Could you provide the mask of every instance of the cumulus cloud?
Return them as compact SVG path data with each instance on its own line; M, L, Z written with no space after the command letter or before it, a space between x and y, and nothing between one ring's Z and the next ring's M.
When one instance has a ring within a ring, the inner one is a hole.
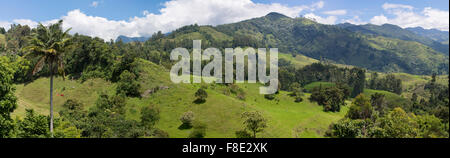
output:
M28 25L28 26L33 28L37 26L38 24L37 22L27 19L16 19L12 21L14 22L12 23L23 25Z
M429 29L433 28L445 31L449 31L449 11L445 11L428 7L424 8L421 12L415 12L413 7L408 5L396 4L385 3L382 7L388 14L394 16L391 18L389 18L383 14L373 17L370 21L371 23L379 25L387 23L397 25L404 28L409 27L415 27L419 26L424 28Z
M331 10L333 11L328 11L322 12L323 14L332 15L343 15L347 14L347 10Z
M4 21L0 21L0 27L2 27L8 30L11 24L10 22Z
M307 18L323 24L335 24L338 18L335 16L322 17L314 14L313 13L309 13L304 16L305 17Z
M348 23L359 25L368 23L364 21L358 16L354 16L350 19L343 19L342 22L347 23Z

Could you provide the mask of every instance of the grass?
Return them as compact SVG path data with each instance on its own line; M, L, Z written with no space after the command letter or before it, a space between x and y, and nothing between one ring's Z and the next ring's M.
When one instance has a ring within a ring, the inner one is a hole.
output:
M261 111L268 120L268 126L266 130L258 135L258 137L270 138L275 137L291 138L292 137L322 137L330 124L344 117L348 108L344 107L341 112L335 113L327 112L323 112L322 107L316 104L308 101L309 94L304 95L304 101L300 103L295 103L293 98L289 96L287 92L282 92L276 96L276 100L266 100L263 95L259 94L259 88L260 84L247 84L249 83L238 84L246 93L246 100L239 100L234 94L227 95L223 92L228 88L224 85L212 84L208 86L207 92L208 96L205 103L201 104L194 104L194 94L199 87L206 84L175 84L170 81L168 71L161 67L149 62L141 60L141 67L142 71L140 79L142 87L141 92L159 86L166 86L170 88L162 90L142 98L131 98L127 99L126 112L127 119L132 119L139 120L141 108L146 106L155 105L159 107L161 112L161 120L155 125L159 128L168 132L170 137L177 138L184 138L188 136L192 129L182 130L178 128L182 123L179 119L182 114L187 111L193 111L195 115L195 120L207 124L207 138L231 138L235 137L235 131L243 129L241 114L245 111L251 111L256 110ZM89 80L83 83L69 80L64 81L58 77L55 81L55 114L60 110L64 102L68 99L76 99L85 105L86 108L93 106L97 99L99 93L104 92L108 94L114 94L115 90L115 84L99 79ZM48 114L49 90L49 78L41 78L29 84L25 85L16 85L17 90L16 93L19 99L19 107L14 113L15 116L23 117L25 108L31 108L42 114ZM56 94L64 93L63 97Z
M0 45L6 45L6 42L5 35L1 34L0 35Z
M299 54L294 57L290 54L279 53L279 59L284 59L291 62L296 68L300 68L310 64L319 62L318 60L304 56Z

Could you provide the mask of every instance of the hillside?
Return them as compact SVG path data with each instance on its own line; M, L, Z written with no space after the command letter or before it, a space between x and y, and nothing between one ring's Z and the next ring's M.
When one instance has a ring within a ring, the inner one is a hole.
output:
M115 41L116 42L117 42L121 41L125 43L134 42L144 42L150 38L148 37L129 37L121 35L122 36L117 37Z
M303 18L292 18L276 13L271 13L266 16L231 24L220 25L215 28L219 31L233 37L240 36L249 37L257 43L270 47L277 47L282 52L293 54L302 54L315 59L326 59L334 61L340 64L353 65L366 68L377 71L382 71L405 72L415 74L430 74L438 68L448 74L448 56L442 54L418 42L401 40L384 37L373 37L353 32L334 25L323 25L309 19ZM405 58L405 56L415 56L415 58ZM392 44L401 44L393 47Z
M194 112L197 119L204 122L208 125L207 133L206 137L235 137L234 132L243 128L242 126L241 113L245 111L256 110L261 111L269 121L268 128L260 135L263 137L323 137L324 132L332 122L335 122L344 116L348 107L344 107L342 111L338 113L324 112L321 106L310 102L306 99L309 95L304 96L304 102L300 103L295 103L293 98L289 96L287 92L281 92L275 100L269 101L259 94L259 84L237 84L246 92L246 97L245 101L237 99L235 95L231 94L226 95L224 92L228 87L220 85L209 85L207 90L208 96L207 101L203 104L197 104L193 103L195 91L202 85L196 84L174 84L170 82L168 71L161 67L147 61L141 60L139 65L141 70L141 77L139 80L142 86L141 91L144 92L150 89L160 86L166 86L170 89L161 90L155 93L147 95L142 98L130 98L127 102L127 118L138 120L141 107L153 104L159 106L161 113L161 119L157 125L157 127L167 131L171 137L187 137L191 130L181 130L177 128L182 124L179 120L180 116L185 112L190 110ZM58 78L55 82L55 111L59 111L63 103L68 99L76 99L83 103L87 109L94 104L99 92L105 92L110 95L115 92L115 84L99 79L89 80L83 83L79 81L63 81ZM41 78L27 85L16 85L17 89L16 94L19 99L19 107L13 114L14 116L23 117L25 108L33 108L39 113L44 114L48 114L48 78Z
M444 41L445 37L440 37L444 39L439 40L430 36L423 36L430 33L426 33L418 34L418 32L414 32L415 29L404 29L398 26L390 24L376 25L371 24L359 25L355 25L347 23L343 23L345 24L341 24L335 25L354 32L366 34L368 35L381 36L408 41L414 41L423 44L432 48L435 50L448 55L449 53L448 45L445 45L440 42Z
M449 39L449 32L447 31L442 31L435 29L425 29L421 27L415 27L411 28L407 28L405 29L413 32L421 36L427 37L436 41L442 42L450 40Z

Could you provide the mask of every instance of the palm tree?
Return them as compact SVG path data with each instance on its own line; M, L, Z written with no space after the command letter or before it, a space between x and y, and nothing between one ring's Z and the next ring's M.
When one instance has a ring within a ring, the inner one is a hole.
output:
M47 64L50 75L50 133L53 138L53 79L54 75L61 74L63 75L63 79L65 78L63 58L64 52L66 52L70 45L70 38L68 34L69 30L63 31L62 26L62 19L58 23L52 24L47 27L41 24L37 28L32 40L29 46L25 48L30 52L26 55L32 55L39 58L37 62L34 66L32 73L34 75L38 72Z

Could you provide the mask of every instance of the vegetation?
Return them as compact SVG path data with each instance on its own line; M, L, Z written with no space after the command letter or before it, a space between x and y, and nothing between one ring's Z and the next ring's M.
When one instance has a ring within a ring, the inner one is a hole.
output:
M267 120L262 116L260 112L256 111L252 111L254 112L245 112L241 115L244 119L243 125L244 124L246 128L246 129L252 132L252 138L256 138L256 134L263 131L267 126Z
M37 45L31 37L43 39L37 29L32 29L27 26L14 25L0 37L0 53L0 126L1 137L53 137L59 138L152 137L162 138L173 137L211 138L224 137L253 138L258 137L410 137L448 137L448 75L437 75L447 73L445 57L436 54L434 50L425 50L423 45L402 40L356 34L331 26L325 26L303 18L292 19L279 14L272 13L265 17L217 27L192 25L180 28L167 35L157 32L145 42L106 41L78 34L66 36L72 46L58 57L65 67L44 65L39 57L31 56L38 51L31 49ZM259 84L244 83L240 84L175 84L170 82L168 70L172 65L169 54L172 49L179 46L192 49L192 39L202 39L202 48L212 46L222 48L235 46L278 47L284 51L280 54L279 81L281 86L275 95L259 95ZM60 112L54 116L54 131L50 132L49 102L53 102L53 109ZM57 67L61 68L61 74L67 73L68 79L52 78L51 72L56 73ZM401 71L419 74L436 74L432 76L382 72ZM292 28L271 26L274 21ZM36 66L43 69L31 76ZM55 94L51 101L49 92L51 88ZM342 65L337 63L352 64L357 66ZM46 86L53 79L52 87ZM375 73L371 70L384 71ZM49 29L56 26L43 27ZM304 42L310 43L305 47Z
M62 19L58 23L51 25L47 27L41 24L37 27L36 34L35 32L33 38L30 43L30 44L26 49L31 52L31 55L37 56L38 60L33 69L32 73L35 74L42 69L46 62L48 66L48 70L50 74L50 132L53 137L53 78L55 72L59 72L63 74L63 79L65 76L64 68L63 53L67 52L70 45L70 39L68 36L68 31L71 29L64 31L62 29Z
M207 92L202 88L200 88L200 90L199 88L195 94L196 99L195 102L198 103L203 103L207 100L206 99L208 96Z

